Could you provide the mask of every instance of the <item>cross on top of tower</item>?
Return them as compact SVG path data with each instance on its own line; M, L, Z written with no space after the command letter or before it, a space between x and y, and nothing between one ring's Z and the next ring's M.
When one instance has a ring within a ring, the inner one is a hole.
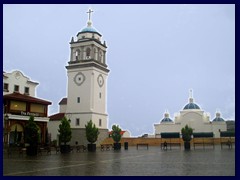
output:
M90 22L91 14L93 12L90 8L87 13L89 14L89 19L88 19Z

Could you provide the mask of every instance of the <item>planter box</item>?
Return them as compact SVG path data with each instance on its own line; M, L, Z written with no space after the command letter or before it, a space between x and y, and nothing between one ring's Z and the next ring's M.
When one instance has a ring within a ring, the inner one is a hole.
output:
M88 144L88 151L91 152L95 152L96 150L96 144Z
M64 154L67 153L71 152L70 151L70 145L61 145L60 148L60 152Z
M190 141L186 141L185 140L184 145L185 150L190 150Z
M26 154L29 156L36 156L38 151L38 150L37 146L28 146L26 149Z
M114 143L114 150L120 150L121 148L121 143Z

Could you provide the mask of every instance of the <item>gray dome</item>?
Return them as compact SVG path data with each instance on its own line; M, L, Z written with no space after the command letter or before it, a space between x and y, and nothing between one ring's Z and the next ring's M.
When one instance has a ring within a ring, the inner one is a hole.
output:
M200 109L200 107L196 104L193 102L193 98L191 96L189 99L189 103L186 105L185 106L183 109L183 110L194 109Z
M225 121L222 117L221 119L221 115L219 111L218 113L217 111L216 116L213 120L213 122L224 122Z
M221 122L226 121L224 119L220 117L217 117L213 119L213 122Z
M200 108L197 104L190 102L192 103L187 103L189 104L185 105L184 110L191 109L200 109Z
M170 118L166 117L165 118L160 121L162 122L173 122Z

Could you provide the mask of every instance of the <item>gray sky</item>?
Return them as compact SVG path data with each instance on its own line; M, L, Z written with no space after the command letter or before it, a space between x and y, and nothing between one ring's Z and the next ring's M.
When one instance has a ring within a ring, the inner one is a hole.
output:
M128 129L132 136L139 136L145 133L154 134L153 124L161 121L165 110L169 110L170 116L174 120L174 113L178 113L188 103L189 89L193 88L193 95L195 102L206 112L210 112L211 120L215 117L216 109L220 110L224 119L235 119L235 5L224 4L220 5L186 5L182 4L170 5L165 4L143 5L99 5L95 4L91 5L80 4L76 5L3 5L3 70L8 72L17 69L21 71L32 80L40 83L37 89L37 97L53 102L49 109L49 116L58 112L58 102L67 95L67 72L65 68L70 57L70 48L69 43L72 36L76 36L79 31L86 26L88 16L86 12L90 6L94 11L92 17L93 25L102 35L107 44L107 63L110 70L108 81L107 96L107 111L109 115L108 129L113 124L119 124L122 129Z

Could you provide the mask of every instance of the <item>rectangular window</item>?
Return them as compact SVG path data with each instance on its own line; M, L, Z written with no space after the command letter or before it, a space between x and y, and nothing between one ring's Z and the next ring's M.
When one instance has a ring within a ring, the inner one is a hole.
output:
M4 91L8 92L10 90L8 89L9 87L8 83L4 83L3 91Z
M77 97L77 103L80 103L80 97Z
M80 119L78 117L76 120L76 126L79 126L80 124Z
M45 111L45 105L37 104L33 104L33 102L30 106L30 112L40 113L44 113Z
M11 101L10 104L10 110L19 111L26 111L26 103L25 102L15 101Z
M103 120L99 119L99 127L103 126L102 125L102 121Z
M14 85L14 92L19 92L19 85Z
M25 94L29 95L29 87L25 87L24 92Z

